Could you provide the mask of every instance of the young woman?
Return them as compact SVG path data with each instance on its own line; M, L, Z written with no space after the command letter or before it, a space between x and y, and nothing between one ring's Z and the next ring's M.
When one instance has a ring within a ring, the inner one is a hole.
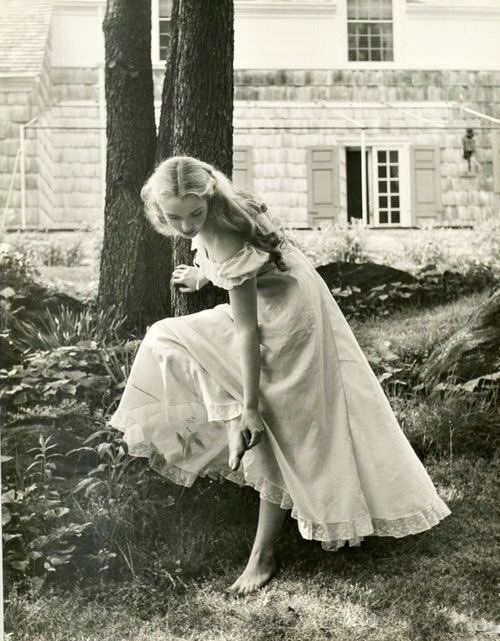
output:
M267 584L277 570L272 546L288 509L296 520L302 537L321 541L325 550L336 550L347 542L357 546L366 535L402 537L429 529L450 513L402 431L380 385L330 291L307 258L285 236L256 199L238 192L225 176L210 165L191 157L173 157L161 163L142 190L148 217L158 232L191 238L196 254L193 266L179 265L173 273L173 283L188 294L210 282L229 291L230 303L189 315L157 321L150 327L138 351L121 402L110 423L122 432L132 455L148 457L153 468L175 482L189 487L199 475L218 475L256 489L261 497L257 533L247 566L229 590L243 596Z

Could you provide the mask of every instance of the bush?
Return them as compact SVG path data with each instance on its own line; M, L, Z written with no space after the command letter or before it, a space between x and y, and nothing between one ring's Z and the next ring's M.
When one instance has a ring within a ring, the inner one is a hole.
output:
M362 262L368 258L366 251L368 229L365 224L360 221L352 221L351 223L341 224L328 224L323 226L321 230L307 231L287 230L287 235L313 263L316 267L337 261L356 262Z
M71 232L19 232L8 235L8 244L13 251L23 254L33 264L39 266L61 266L70 267L93 264L99 257L101 238L100 228L85 226Z
M117 402L124 388L139 342L133 341L111 347L99 346L93 341L82 341L75 345L61 347L48 351L39 351L26 356L21 364L13 366L10 370L0 370L0 379L3 383L3 388L0 392L0 398L7 408L13 409L20 406L51 405L74 399L88 403L91 409L101 407L106 399L108 410Z

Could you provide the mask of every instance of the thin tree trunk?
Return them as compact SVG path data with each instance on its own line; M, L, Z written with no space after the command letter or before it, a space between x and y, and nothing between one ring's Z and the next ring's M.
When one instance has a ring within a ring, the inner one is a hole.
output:
M139 191L153 168L156 142L151 54L151 0L108 0L103 27L105 39L105 89L107 108L107 140L106 193L104 219L104 239L100 270L98 305L103 310L114 304L127 317L129 327L142 331L147 324L169 315L170 300L168 278L172 259L169 241L153 231L144 215Z
M212 164L230 176L232 171L233 61L234 42L233 19L233 0L174 0L172 14L172 35L163 91L157 154L157 161L173 155L187 155L196 157ZM198 293L186 294L171 290L172 312L176 315L192 313L227 300L227 294L209 284ZM191 264L190 241L177 237L174 242L173 255L173 264Z

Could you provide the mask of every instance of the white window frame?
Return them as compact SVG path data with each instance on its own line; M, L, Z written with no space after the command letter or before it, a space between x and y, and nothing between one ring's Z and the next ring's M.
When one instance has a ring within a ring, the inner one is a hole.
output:
M339 26L338 33L338 42L337 47L341 57L341 62L347 69L397 69L401 68L401 60L407 58L406 46L404 36L404 27L406 19L406 3L399 0L393 0L392 4L393 10L392 14L393 32L393 61L350 61L348 55L347 1L343 0L342 2L338 1L337 8L338 22Z
M369 19L363 20L353 19L349 19L348 12L348 4L349 0L346 0L346 18L345 23L347 35L347 61L350 63L388 63L394 62L395 58L394 35L394 5L393 0L390 0L391 8L391 19ZM392 58L388 60L351 60L349 57L349 24L361 24L370 23L387 24L391 24L392 50Z
M411 184L409 143L388 143L376 143L370 146L371 150L371 186L370 191L372 226L379 228L385 228L408 227L412 226L411 217L411 194L410 190ZM378 166L377 151L398 151L399 171L400 223L394 223L390 222L384 223L380 223L379 207L378 202Z

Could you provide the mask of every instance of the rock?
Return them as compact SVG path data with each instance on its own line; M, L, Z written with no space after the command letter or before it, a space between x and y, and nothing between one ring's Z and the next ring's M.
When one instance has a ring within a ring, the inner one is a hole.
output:
M375 287L393 282L408 283L414 283L418 281L413 275L407 272L384 265L370 262L366 263L360 263L342 262L338 261L317 267L317 271L323 279L330 289L337 287L357 286L363 291Z
M428 384L433 384L451 377L457 382L463 382L494 373L500 370L500 289L489 297L466 322L464 327L453 335L442 345L437 346L425 362L420 375L421 380Z

